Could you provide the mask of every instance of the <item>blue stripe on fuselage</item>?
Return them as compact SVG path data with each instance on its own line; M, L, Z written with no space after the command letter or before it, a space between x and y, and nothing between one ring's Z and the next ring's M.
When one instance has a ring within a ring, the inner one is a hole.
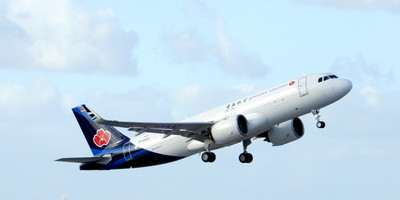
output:
M107 165L103 168L101 168L106 170L109 169L116 169L118 168L125 163L130 161L136 158L133 158L143 153L147 152L147 150L143 149L141 150L140 150L132 154L131 153L132 158L128 160L124 157L120 159L110 163L110 164Z
M129 148L130 152L129 156L125 157L123 153L112 154L112 161L106 165L104 165L97 163L85 163L81 164L80 169L83 170L107 170L116 169L131 168L151 166L156 165L163 164L179 160L186 157L181 157L165 155L157 153L144 149L132 150L135 148ZM112 151L111 149L106 152ZM125 151L127 150L129 149L125 149ZM124 154L127 155L127 153Z

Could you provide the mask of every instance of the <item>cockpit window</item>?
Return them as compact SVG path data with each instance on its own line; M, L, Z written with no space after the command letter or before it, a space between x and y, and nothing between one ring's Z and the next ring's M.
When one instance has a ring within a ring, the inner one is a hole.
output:
M329 78L334 79L339 78L335 75L329 75Z
M323 82L321 81L326 81L330 79L335 79L339 78L335 75L329 75L327 76L321 77L318 79L318 83Z

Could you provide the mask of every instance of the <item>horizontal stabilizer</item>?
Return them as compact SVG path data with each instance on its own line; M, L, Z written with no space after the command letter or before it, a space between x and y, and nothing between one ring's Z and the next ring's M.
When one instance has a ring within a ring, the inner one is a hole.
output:
M84 157L66 158L62 158L55 160L58 161L66 162L83 163L93 163L106 164L111 161L111 156L106 156L102 157Z

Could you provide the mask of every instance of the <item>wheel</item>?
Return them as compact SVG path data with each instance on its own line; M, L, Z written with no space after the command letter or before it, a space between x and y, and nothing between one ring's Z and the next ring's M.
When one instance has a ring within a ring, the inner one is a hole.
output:
M251 163L253 159L253 158L252 154L248 153L243 153L239 155L239 161L242 163Z
M239 155L239 160L241 163L245 163L246 159L246 155L247 154L243 153Z
M214 162L216 158L215 154L211 152L207 152L203 153L201 157L204 162Z
M316 126L319 128L324 128L325 127L325 123L326 122L321 121L317 122Z
M209 160L210 155L209 152L204 152L206 153L203 153L201 157L204 162L208 162Z
M251 163L253 161L253 157L252 154L248 153L247 156L246 164L247 163Z
M210 152L209 161L207 162L214 162L216 159L216 155L214 153Z

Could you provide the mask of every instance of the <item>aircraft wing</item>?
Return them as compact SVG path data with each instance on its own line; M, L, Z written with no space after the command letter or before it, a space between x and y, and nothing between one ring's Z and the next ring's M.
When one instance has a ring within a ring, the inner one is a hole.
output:
M129 131L133 131L138 132L138 134L145 132L160 133L175 134L179 134L182 132L188 132L202 134L202 131L205 131L213 125L213 122L183 122L163 123L141 122L124 122L109 120L105 120L101 118L97 118L95 121L100 124L118 127L128 128Z
M165 134L169 135L174 134L180 135L183 133L188 133L197 134L201 135L207 133L208 129L215 123L211 122L180 122L164 123L142 122L123 122L112 120L106 120L104 119L92 110L91 110L85 106L84 107L88 112L90 116L96 123L111 126L119 127L128 128L129 131L135 131L138 135L144 132L148 132Z
M93 121L99 124L118 127L128 128L128 131L133 131L137 132L137 135L142 134L140 133L148 132L166 134L165 138L172 134L181 135L184 133L203 135L209 133L208 129L215 123L211 122L180 122L164 123L142 122L123 122L112 120L106 120L92 110L87 107L86 105L82 105L83 109L86 110Z

